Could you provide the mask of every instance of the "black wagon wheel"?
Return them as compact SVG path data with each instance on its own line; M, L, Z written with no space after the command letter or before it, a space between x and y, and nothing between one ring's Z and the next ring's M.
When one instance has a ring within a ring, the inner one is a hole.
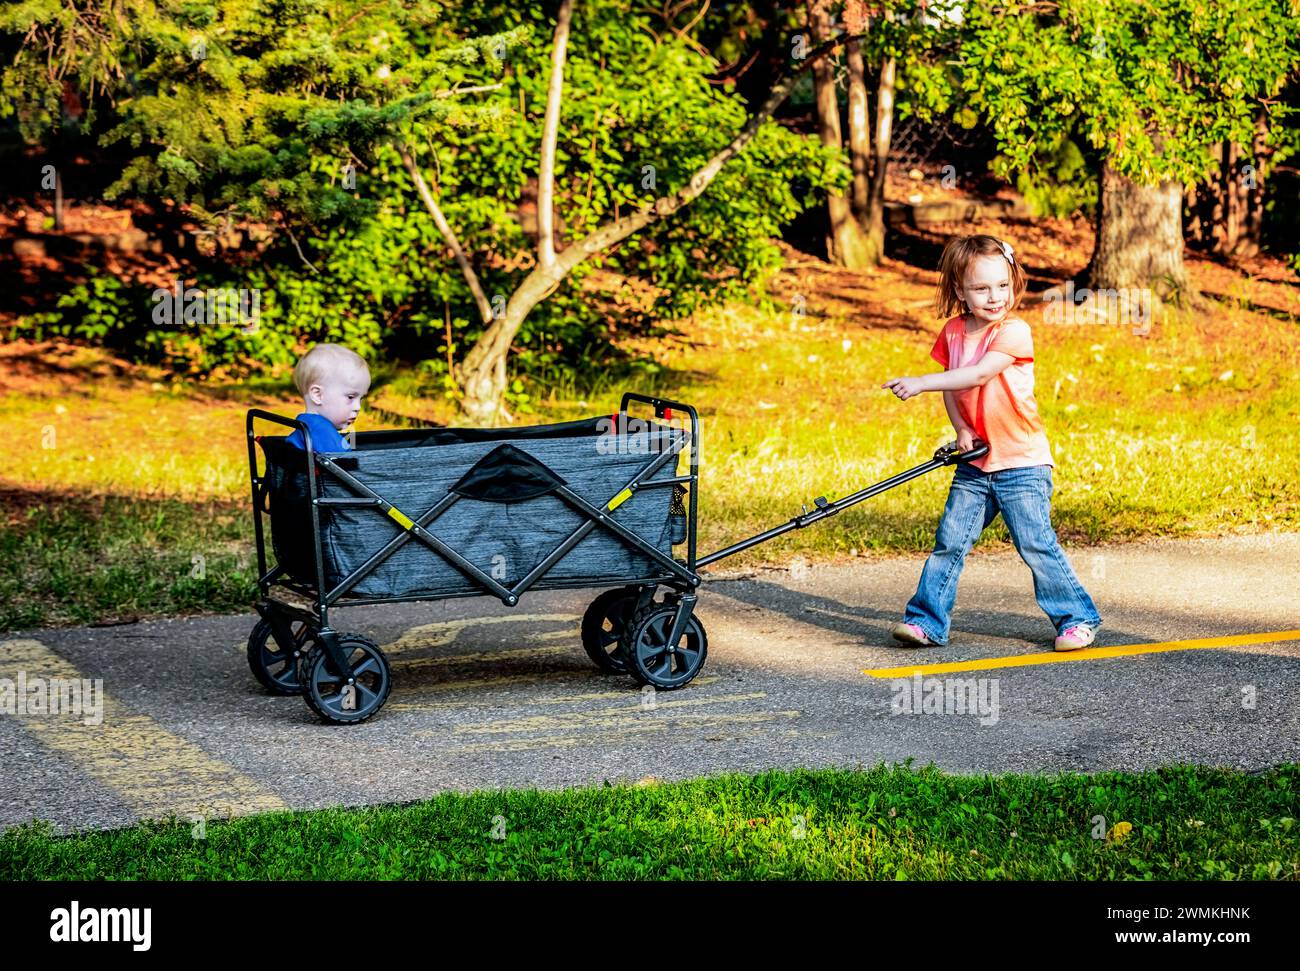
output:
M627 587L603 592L591 603L584 615L581 626L581 636L584 649L597 666L607 673L626 673L628 669L622 651L622 642L626 635L640 592L638 587Z
M391 668L385 655L376 643L363 635L352 633L338 633L338 640L351 668L350 674L341 674L335 671L323 644L319 640L303 660L300 668L304 698L311 709L323 720L339 724L355 724L365 721L375 715L385 703L392 686Z
M288 652L282 649L274 637L271 624L263 618L255 626L250 634L247 649L247 658L250 669L258 681L272 694L286 696L301 694L302 689L298 674L299 661L309 649L314 635L310 624L303 620L290 621L289 625L294 641L293 650Z
M707 656L707 638L704 626L693 613L678 643L670 646L668 639L677 607L674 603L651 604L636 613L631 622L627 639L627 657L629 673L642 685L650 685L663 690L674 690L689 684L703 667Z

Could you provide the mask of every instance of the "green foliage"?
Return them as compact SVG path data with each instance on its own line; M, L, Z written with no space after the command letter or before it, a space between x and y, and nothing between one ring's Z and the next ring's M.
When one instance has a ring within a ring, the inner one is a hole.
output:
M390 1L235 3L175 11L139 0L99 26L118 38L118 62L88 61L95 74L71 78L118 97L105 142L133 153L109 195L166 201L205 221L250 220L294 232L254 265L206 272L199 285L263 290L263 316L257 333L207 327L137 340L196 373L247 362L284 364L306 343L327 338L375 353L384 341L422 348L433 383L447 384L446 359L458 360L484 330L470 290L397 154L404 147L415 159L498 311L530 268L535 243L523 211L533 203L553 25L542 8L473 3L431 10ZM516 340L518 370L537 373L609 364L608 326L684 316L698 307L754 292L780 259L772 238L829 186L846 186L850 175L843 155L770 122L702 195L671 220L656 224L575 271L528 319ZM750 109L728 90L708 83L717 63L674 35L655 37L650 16L609 0L580 4L569 46L555 176L556 225L565 244L681 186L744 126ZM54 88L26 54L11 76L30 96L18 101L26 130L38 133ZM632 278L654 298L646 306L617 308L589 284L597 269ZM74 48L79 37L53 3L35 10L43 30ZM462 86L487 89L446 98Z
M996 158L991 167L995 174L1005 178L1013 178L1017 188L1036 215L1065 217L1080 211L1091 217L1094 213L1098 200L1098 178L1079 147L1073 140L1063 137L1058 144L1041 148L1030 168L1015 172L1004 154Z
M125 310L128 303L123 294L124 286L117 278L97 273L91 273L88 282L75 284L70 292L59 297L56 306L63 308L76 308L79 312L79 319L68 325L69 335L94 340L102 340L112 333L120 332L129 321L129 317Z
M972 104L990 123L1010 166L1034 172L1066 138L1077 137L1103 153L1118 173L1145 185L1171 178L1189 184L1202 179L1211 169L1210 148L1226 140L1249 149L1254 129L1254 112L1261 99L1274 97L1300 60L1295 0L1098 0L1063 0L1058 4L968 5L960 58L962 82Z
M214 609L243 610L258 593L255 555L250 564L247 504L229 503L192 504L175 499L147 499L116 495L107 490L89 499L39 503L13 512L10 524L0 526L0 631L57 625L101 623L127 616L152 616L207 612ZM192 576L194 555L203 555L207 567L201 579Z
M173 199L203 219L231 212L253 219L292 221L304 227L335 218L360 218L373 212L373 202L340 186L343 167L359 152L389 139L401 123L417 123L432 135L452 126L489 121L492 113L447 95L456 85L496 82L502 62L495 55L521 42L518 34L432 40L440 12L396 2L297 0L291 3L241 3L190 13L189 38L177 44L187 16L184 12L149 37L135 81L141 91L118 105L118 121L105 138L106 145L124 141L139 151L107 193L112 197L130 194Z
M0 76L5 95L0 101L0 118L16 118L25 138L37 143L68 122L63 108L64 80L87 97L87 112L81 123L88 126L94 122L96 99L111 98L136 68L140 36L151 33L171 34L175 27L158 13L153 0L103 0L93 3L66 3L61 0L24 0L0 8L0 38L24 38Z
M578 239L614 218L680 187L743 127L752 108L707 79L717 64L674 36L655 38L650 19L611 2L582 3L574 21L565 73L566 95L561 113L556 176L557 225L565 241ZM659 291L647 313L651 317L681 317L699 306L748 292L778 261L771 239L826 187L847 185L849 173L841 153L826 152L817 142L769 122L745 151L729 162L705 192L671 220L655 224L579 271L561 290L576 288L591 268L602 268L635 278ZM477 249L510 259L532 244L516 220L524 189L534 174L549 72L550 28L545 10L524 7L504 13L497 5L465 3L454 14L459 33L509 28L525 32L530 39L509 67L510 85L487 96L505 114L515 105L512 124L501 133L466 126L433 145L415 136L425 168L438 171L445 205L462 209L459 222ZM812 189L798 197L792 187L802 182Z
M369 345L396 328L429 342L431 372L445 368L481 331L466 287L389 143L406 143L415 153L491 293L503 300L526 269L519 259L532 247L518 214L535 162L549 54L549 22L542 12L466 4L440 21L399 19L398 29L377 28L377 19L398 16L390 5L348 6L334 18L357 29L327 31L321 4L302 3L280 19L289 29L271 31L245 6L191 12L170 26L139 18L132 85L140 90L122 108L108 139L139 147L113 190L181 200L198 217L232 214L294 221L319 275L292 257L198 284L259 287L266 294L262 329L254 336L214 329L146 341L200 371L251 357L264 364L285 364L299 344L316 338ZM647 17L630 17L615 3L582 5L568 60L556 199L562 236L572 241L619 213L679 186L744 124L748 108L706 80L715 64L675 38L655 40ZM766 125L746 152L732 161L706 193L675 219L655 226L577 273L525 323L517 364L537 373L604 363L602 311L582 286L591 269L602 268L641 280L656 295L642 319L680 317L708 303L762 291L762 279L779 261L771 239L826 187L848 184L843 157L776 125ZM879 22L863 43L869 59L892 53L910 64L943 32L911 29L915 3L898 3L896 19ZM440 111L433 89L496 79L503 86L476 98L473 112ZM358 165L356 192L341 184L344 161ZM938 87L918 82L915 88L936 105ZM452 347L446 347L444 314L452 319ZM205 58L191 56L196 38L205 41ZM459 40L477 34L502 42Z
M893 0L887 4L868 4L874 10L882 6L893 14L889 19L873 19L863 43L864 55L870 64L884 56L894 56L897 62L896 111L900 119L914 115L925 121L961 109L960 76L954 65L954 54L961 42L961 12L963 4L957 0Z
M41 340L52 337L77 338L109 345L121 346L124 336L140 329L134 325L140 318L143 307L138 294L117 278L88 267L85 281L74 284L67 292L59 296L55 305L59 309L21 317L8 332L10 339L20 336Z

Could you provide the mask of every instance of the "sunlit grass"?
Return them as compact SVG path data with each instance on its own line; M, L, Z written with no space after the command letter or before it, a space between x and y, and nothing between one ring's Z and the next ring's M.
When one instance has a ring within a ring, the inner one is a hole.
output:
M1121 328L1049 327L1025 313L1035 330L1037 398L1056 460L1054 514L1059 533L1075 541L1293 528L1300 522L1300 456L1292 445L1300 431L1300 330L1276 323L1256 329L1237 311L1207 322L1174 312L1143 338ZM845 321L822 321L808 333L792 334L783 320L745 308L732 308L691 331L693 339L708 334L712 346L670 354L666 363L685 378L664 381L659 390L696 404L704 415L702 508L706 546L787 518L820 494L834 499L924 460L953 436L937 394L900 402L878 387L888 377L936 370L928 354L933 335L881 330L855 333ZM872 549L927 549L945 497L949 473L937 472L873 499L822 528L813 527L746 555L757 557ZM596 413L615 408L618 395L602 392L587 401ZM1000 522L986 534L985 543L1006 540Z
M135 605L117 613L244 608L253 594L246 561L253 544L244 414L253 405L293 416L301 404L288 384L217 388L93 378L70 388L52 381L0 394L10 431L0 488L39 491L40 498L6 509L5 562L0 565L0 625L10 628L85 619L105 612L116 595ZM1222 303L1207 313L1171 312L1142 337L1123 327L1049 326L1032 307L1024 312L1035 333L1037 397L1056 459L1054 521L1066 543L1298 528L1300 518L1300 330L1297 325ZM889 377L936 370L928 355L938 324L866 329L851 319L802 317L737 305L703 314L682 328L682 335L642 347L657 362L632 384L601 373L576 383L531 386L535 410L521 422L557 421L615 411L624 389L660 394L694 404L702 414L701 552L706 552L789 519L818 496L841 497L922 461L953 436L937 394L900 402L878 386ZM863 503L842 515L726 561L728 566L789 557L929 549L951 473L938 471ZM379 401L414 403L412 375L383 375L372 389ZM157 575L176 577L195 556L204 556L210 580L201 588L155 583ZM53 514L63 497L118 496L101 512ZM171 541L139 526L164 508L172 521ZM74 584L65 578L107 571L117 578L92 597L93 584ZM392 424L390 415L363 412L359 430ZM1007 541L1000 521L984 535L985 545ZM446 414L444 401L428 400L425 415ZM231 512L221 523L203 503L216 503ZM404 393L383 398L385 385Z

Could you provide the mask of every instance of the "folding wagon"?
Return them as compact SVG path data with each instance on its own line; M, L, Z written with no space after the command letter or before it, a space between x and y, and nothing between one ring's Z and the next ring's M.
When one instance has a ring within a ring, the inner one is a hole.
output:
M986 445L961 455L948 445L927 462L831 504L823 496L789 522L704 557L697 557L699 419L695 408L672 400L626 393L615 415L548 425L501 429L430 428L358 432L350 452L315 452L306 424L259 409L248 410L247 431L259 579L258 622L248 640L248 663L258 682L275 695L301 694L321 719L342 724L362 722L379 712L391 691L392 669L381 647L361 634L336 631L328 621L332 607L493 595L512 608L531 589L608 588L589 605L581 624L582 644L597 667L667 691L683 687L696 677L707 660L707 634L695 612L701 567L829 515L936 468L985 455ZM285 436L254 435L256 419L298 430L307 448L292 447ZM627 413L632 403L651 406L657 420L638 420ZM311 601L306 607L273 596L280 586ZM263 515L268 517L275 564L268 569ZM265 470L259 473L258 444L265 456Z

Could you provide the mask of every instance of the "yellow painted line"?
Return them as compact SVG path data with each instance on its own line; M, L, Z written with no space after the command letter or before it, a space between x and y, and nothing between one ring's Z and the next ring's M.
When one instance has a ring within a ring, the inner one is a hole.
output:
M563 696L535 698L526 703L539 705L546 704L555 704L576 703L599 700L639 699L640 695L628 689L599 692L594 692ZM719 676L700 676L691 681L691 688L696 689L718 681ZM696 704L706 699L695 699Z
M438 667L474 664L496 660L530 658L534 657L539 658L560 655L567 655L582 651L580 644L579 645L541 646L525 648L493 650L478 652L396 660L392 666L397 670L402 671L430 667Z
M420 686L418 692L403 692L404 699L414 698L451 692L472 691L479 689L489 689L543 680L550 677L573 678L574 671L555 671L530 674L507 675L493 678L470 679L440 682ZM461 702L445 702L440 700L435 703L439 707L449 704L477 705L482 703L480 699L472 698ZM385 710L393 709L396 705L391 701L385 705ZM400 707L424 707L426 706L409 704ZM395 687L401 692L402 683L398 682ZM407 664L403 667L410 667L414 665Z
M512 615L471 618L420 625L409 629L394 641L380 646L389 657L425 649L436 649L453 643L463 631L482 626L510 623L568 623L574 626L561 631L550 631L531 636L530 640L573 638L576 643L580 637L579 624L581 616L572 614L514 614ZM475 660L505 655L531 653L532 649L522 649L515 651L494 651L448 656L444 659L432 659L438 663L450 663L462 659ZM232 645L233 650L241 653L246 650L247 641ZM554 653L555 649L544 649L544 653ZM425 659L417 663L432 663L429 659Z
M147 715L132 712L107 691L98 692L102 722L88 725L85 718L71 714L16 714L12 716L47 748L112 790L142 818L168 818L174 816L229 816L288 809L283 801L231 765L206 753L200 746L169 731ZM29 692L34 679L84 680L86 676L74 665L38 641L23 639L0 641L0 676L15 682L19 671L24 674Z
M589 712L573 712L556 715L528 715L515 718L500 719L457 726L453 730L454 734L489 734L580 729L592 725L609 725L634 723L658 711L675 709L691 706L758 700L768 697L764 691L744 694L710 696L667 701L656 698L654 706L641 707L638 695L626 705L600 709Z
M1074 651L1005 656L964 661L888 668L864 669L863 673L876 678L897 678L933 674L1070 662L1186 650L1222 648L1253 644L1300 639L1300 630L1281 631L1184 640L1146 644L1136 644L1083 649Z
M394 667L411 668L468 664L510 658L545 657L581 652L580 632L573 630L565 630L541 632L528 637L534 646L518 648L501 648L482 651L397 660ZM566 641L564 646L543 646L543 642Z
M529 640L540 642L562 640L568 642L568 646L540 646L491 650L456 654L446 654L429 657L406 657L417 648L427 648L427 644L413 645L409 643L395 651L389 646L381 646L386 655L390 655L394 668L405 669L441 665L452 665L490 660L496 658L540 657L571 653L581 650L580 634L577 630L547 631L533 636ZM240 654L246 652L246 642L232 646Z
M607 746L625 744L630 737L659 733L672 732L680 734L683 730L698 729L725 729L732 726L749 726L800 718L801 712L797 710L783 710L774 712L730 715L682 714L668 719L630 718L620 723L606 723L613 731L582 732L577 734L510 739L454 745L441 750L447 753L499 753L595 745ZM781 734L791 735L800 733L787 731Z
M476 627L500 624L561 622L576 625L580 622L580 616L573 614L512 614L508 615L463 619L420 625L409 629L395 641L382 647L388 655L420 649L444 647L454 642L463 631Z
M402 695L404 701L397 703L390 700L383 710L432 711L455 707L479 707L484 703L481 698L475 697L459 700L444 700L426 697L448 692L501 687L517 684L531 684L552 680L571 680L580 675L566 670L457 681L440 682L422 687L418 692ZM511 703L521 707L577 703L588 701L639 698L636 693L628 689L523 699ZM699 676L690 683L694 689L719 681L718 676Z

